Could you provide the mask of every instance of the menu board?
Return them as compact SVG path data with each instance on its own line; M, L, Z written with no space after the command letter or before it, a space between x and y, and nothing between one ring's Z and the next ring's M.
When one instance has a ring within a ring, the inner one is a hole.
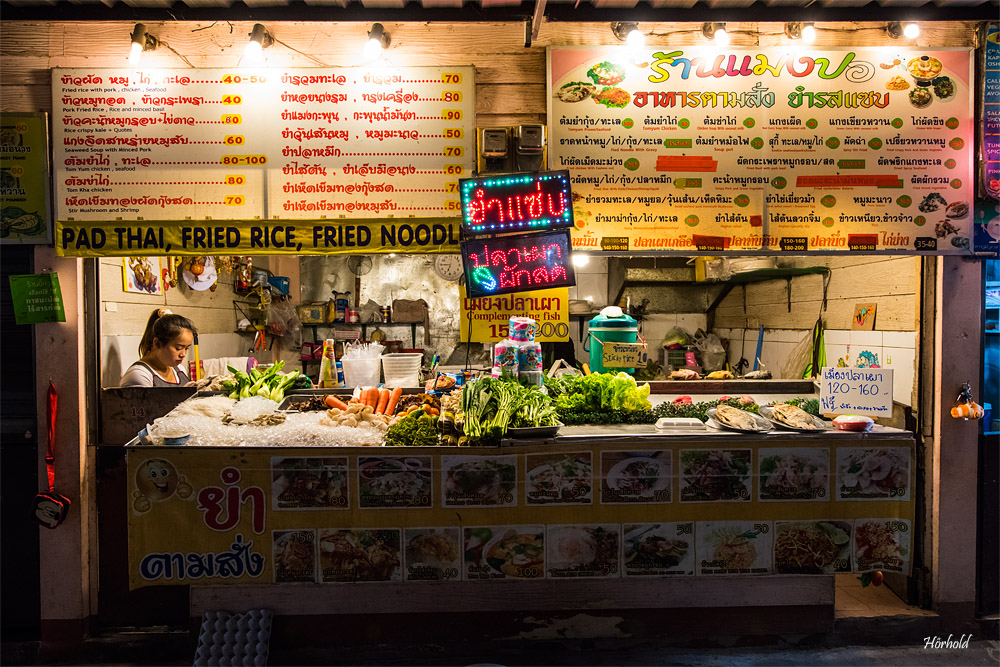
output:
M974 155L972 53L969 49L863 48L846 51L777 48L717 50L707 46L667 48L635 55L625 47L550 48L548 55L549 164L552 169L570 169L574 197L575 249L628 252L816 252L969 253Z
M984 80L983 95L984 101L983 112L984 183L987 194L994 199L1000 200L1000 23L990 23L988 29L985 50Z
M338 584L354 582L515 580L790 574L824 574L878 570L909 573L912 561L914 446L913 439L874 439L833 433L826 438L745 439L739 436L606 448L592 442L569 444L530 442L508 448L410 447L405 454L383 448L318 447L245 450L235 459L225 448L192 446L128 448L130 587L157 585L286 584Z
M57 229L57 250L63 254L203 254L367 252L416 250L423 252L457 244L459 212L458 179L470 173L474 163L474 69L470 67L138 70L124 69L56 69L52 72ZM391 218L431 220L438 227L453 220L455 227L418 229L374 228L367 221ZM361 223L296 224L341 218ZM165 226L150 227L148 221L179 223ZM224 224L204 221L242 221Z
M43 113L2 113L0 117L0 243L51 243L51 237L47 115Z

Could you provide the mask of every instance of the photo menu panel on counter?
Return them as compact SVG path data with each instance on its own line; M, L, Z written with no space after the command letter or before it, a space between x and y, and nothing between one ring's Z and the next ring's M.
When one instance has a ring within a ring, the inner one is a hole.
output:
M923 49L912 47L878 47L839 51L781 47L721 50L708 46L630 52L626 47L552 48L548 53L550 168L570 170L574 199L574 249L646 252L892 252L969 253L974 151L972 53L969 49Z
M458 179L472 174L475 122L474 67L399 67L393 68L236 69L53 69L53 134L57 219L78 221L147 220L311 220L345 218L458 218L459 212Z

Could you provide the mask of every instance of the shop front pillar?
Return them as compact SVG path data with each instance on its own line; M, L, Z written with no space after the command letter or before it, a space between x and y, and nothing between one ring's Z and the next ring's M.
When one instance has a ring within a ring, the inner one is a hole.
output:
M53 383L58 394L57 419L55 429L56 491L70 499L72 504L65 521L53 530L39 526L41 634L43 646L53 649L79 643L86 637L94 610L91 599L96 590L91 584L92 541L96 538L96 517L89 450L87 442L85 374L85 314L83 304L83 259L56 257L52 247L42 247L35 250L35 266L38 272L52 271L58 274L66 318L66 322L35 324L37 405L39 442L38 455L40 490L46 486L47 402L49 383Z
M978 432L978 422L951 418L950 412L963 383L970 382L975 397L980 398L982 312L981 263L976 259L946 256L938 258L936 270L936 298L934 396L929 403L934 412L934 437L927 504L931 534L931 588L934 609L942 616L942 631L959 632L974 620L976 595Z

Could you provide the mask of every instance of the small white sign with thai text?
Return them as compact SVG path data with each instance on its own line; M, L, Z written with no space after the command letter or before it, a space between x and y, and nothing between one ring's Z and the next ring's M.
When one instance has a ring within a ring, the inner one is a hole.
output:
M893 373L892 369L870 368L823 367L822 372L820 398L822 414L858 414L889 418L892 414L893 390Z

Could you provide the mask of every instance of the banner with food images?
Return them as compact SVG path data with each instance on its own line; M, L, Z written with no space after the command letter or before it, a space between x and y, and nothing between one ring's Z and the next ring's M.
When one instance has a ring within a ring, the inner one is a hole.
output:
M914 510L914 444L911 438L877 439L839 432L828 437L717 438L606 449L596 444L538 444L499 448L412 448L332 447L248 449L200 447L145 447L128 449L130 586L256 584L335 584L373 582L517 580L834 573L876 571L910 572Z
M730 251L781 253L828 252L969 254L974 190L974 86L971 49L923 49L912 47L874 47L840 51L783 47L719 50L714 47L658 47L639 52L623 47L549 48L548 57L549 167L570 170L574 200L574 248L593 251L707 253Z

